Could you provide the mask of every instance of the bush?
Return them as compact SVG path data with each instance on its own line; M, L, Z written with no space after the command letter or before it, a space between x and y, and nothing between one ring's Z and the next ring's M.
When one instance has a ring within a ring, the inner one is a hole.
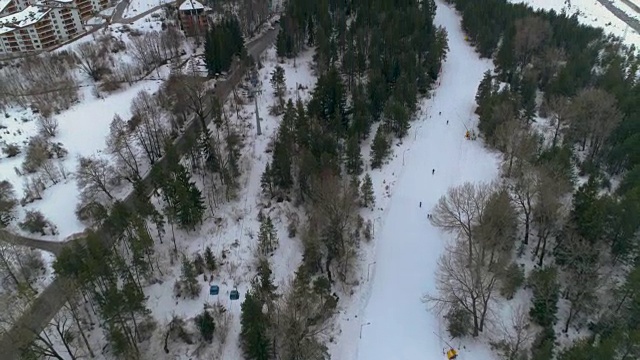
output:
M108 218L108 209L103 205L98 202L90 200L86 200L80 202L76 207L75 213L78 219L82 222L86 222L92 224L97 224Z
M39 170L46 161L51 158L51 154L49 150L49 145L47 141L44 137L40 136L35 136L29 139L26 149L26 155L24 160L22 164L22 169L27 173L34 173Z
M7 144L2 148L2 152L9 158L15 157L15 156L19 155L21 151L19 146L16 144Z
M295 237L297 233L297 229L298 223L297 218L291 218L289 221L287 228L288 236L289 238L293 238Z
M367 220L367 221L364 228L364 238L367 242L372 240L373 234L373 224L371 220Z
M195 256L193 264L197 275L200 275L204 273L205 267L205 262L202 256L199 253L195 255Z
M56 118L49 116L38 116L37 121L40 133L44 137L53 137L57 136L59 124Z
M215 328L215 323L213 318L205 308L202 313L196 316L195 321L201 335L205 341L210 342L212 341Z
M182 282L181 280L177 280L174 282L173 293L174 297L179 299L180 298L182 297L182 290L183 292L182 286Z
M20 228L31 233L39 233L44 236L45 235L57 235L57 227L48 220L45 217L40 211L27 210L24 220L18 224Z
M20 260L22 264L19 270L21 275L27 282L32 283L35 278L36 277L44 274L46 270L44 261L40 252L36 250L26 250L22 256Z
M525 279L524 271L525 270L515 263L511 263L505 270L504 277L502 280L502 285L500 291L502 296L509 300L513 299L514 295L523 284Z
M468 311L456 305L449 310L445 317L447 321L447 330L452 338L459 338L464 337L470 334L470 329L472 329L471 316Z

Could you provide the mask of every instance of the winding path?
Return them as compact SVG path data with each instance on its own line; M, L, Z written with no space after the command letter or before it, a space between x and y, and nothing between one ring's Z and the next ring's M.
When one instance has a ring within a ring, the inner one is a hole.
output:
M0 341L0 360L13 360L19 357L19 349L29 344L44 328L67 301L68 296L73 294L73 287L66 281L57 277L40 295L16 322L9 331L1 334ZM227 80L218 82L212 95L219 98L223 103L232 90L241 80L248 69L240 63L235 63ZM12 237L5 236L0 238L22 245L30 246L53 252L59 252L64 246L69 246L76 241L83 241L81 237L65 242L60 246L49 244L45 241L26 238L13 234ZM278 28L267 32L262 36L246 44L248 54L257 60L260 56L274 41L277 35ZM184 131L179 137L175 139L174 144L177 154L184 154L190 146L188 139L196 135L200 130L200 123L193 118L186 126ZM113 229L106 228L96 231L106 246L110 246L118 235ZM150 170L141 181L147 189L151 189ZM122 202L126 205L132 207L134 203L134 197L131 192ZM163 168L166 164L167 158L163 157L153 166Z

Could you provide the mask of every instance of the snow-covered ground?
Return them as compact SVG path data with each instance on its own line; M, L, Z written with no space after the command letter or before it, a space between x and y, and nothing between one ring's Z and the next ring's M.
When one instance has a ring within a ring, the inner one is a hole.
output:
M50 140L61 143L69 153L59 164L69 173L75 172L78 157L98 154L106 147L105 139L109 132L109 125L116 113L124 119L129 118L131 101L137 93L143 90L153 93L159 89L161 80L145 80L111 94L102 94L102 98L97 98L94 93L95 84L81 71L76 70L76 77L81 87L79 91L80 102L68 109L52 116L59 122L58 135ZM46 237L53 241L62 240L69 235L82 231L86 227L76 219L75 208L78 202L78 191L76 181L71 176L57 184L49 184L41 199L20 208L17 217L20 221L25 210L40 210L58 229L59 235ZM19 199L23 194L25 176L21 176L13 169L20 169L25 155L24 147L30 138L39 132L34 115L30 110L14 106L0 113L0 144L16 144L23 148L18 156L10 158L0 154L0 179L5 179L11 182ZM63 46L55 51L72 51L83 42L97 41L98 38L109 34L128 44L131 40L131 32L161 31L161 17L151 14L126 26L127 31L121 30L126 25L114 24L105 29L82 38L75 42ZM126 50L118 54L117 62L122 63L135 61ZM155 79L159 73L163 76L169 72L165 67L152 74ZM15 231L20 232L16 227Z
M116 113L125 119L130 117L130 100L139 92L143 90L153 93L160 87L160 81L144 81L103 99L98 99L91 93L92 89L88 87L82 89L83 98L80 103L54 117L59 122L59 133L52 141L61 143L69 152L61 164L69 172L75 171L78 157L96 154L105 148L105 137L109 132L109 126ZM25 206L24 210L39 210L58 227L59 235L50 239L61 240L68 235L85 230L85 226L78 221L75 214L78 190L75 180L70 176L68 179L45 190L42 199ZM38 131L35 121L28 112L22 109L5 111L5 118L0 119L0 124L7 126L2 131L1 140L22 145L32 136L36 135ZM18 175L14 168L20 169L24 156L24 151L17 157L0 159L0 174L13 184L18 196L22 195L24 177ZM30 121L23 122L23 118Z
M117 7L110 7L105 9L104 9L99 12L99 15L103 16L108 17L112 16L116 8Z
M269 80L276 65L275 48L269 48L262 59L264 66L259 72L263 92L257 99L261 122L262 135L256 137L255 122L255 106L251 101L240 107L241 120L237 118L232 95L227 103L231 123L238 124L246 128L245 134L247 141L243 150L242 168L243 176L240 182L240 192L237 199L214 209L215 218L206 220L201 228L194 232L188 233L175 231L179 252L191 257L196 253L203 254L206 247L210 247L219 262L219 268L207 282L198 277L202 286L200 296L192 300L185 299L175 300L172 286L180 276L180 261L176 263L163 278L163 282L150 286L145 293L149 296L148 305L154 318L161 324L167 323L174 314L190 320L201 312L205 303L224 305L230 317L229 330L226 343L218 349L209 349L199 354L202 358L223 359L241 359L242 355L238 342L240 330L240 306L256 273L255 260L260 222L257 217L260 211L272 218L277 231L279 247L271 258L271 267L276 285L284 291L302 259L301 241L296 237L290 239L287 235L287 215L291 210L287 202L279 203L270 200L271 206L265 206L267 201L262 201L260 179L267 164L271 159L271 154L266 151L279 126L280 116L271 116L267 110L275 101ZM312 89L316 79L311 75L312 51L308 51L294 60L279 64L284 68L287 87L287 97L295 100L298 96L304 101L309 100L310 90L296 90L297 84ZM166 356L161 346L151 346L148 359L154 358L154 354L162 358ZM233 302L228 298L232 289L238 289L241 298ZM209 285L219 285L219 295L209 296ZM172 347L172 354L178 354L174 347L181 346L175 343ZM169 248L166 244L159 251L167 252Z
M165 4L173 2L172 0L129 0L129 4L121 17L125 18L129 18L134 17L138 15L155 7L159 7Z
M379 209L373 216L376 220L374 254L363 267L366 278L370 269L370 282L355 295L352 305L339 314L342 332L340 339L332 348L332 358L340 359L383 360L442 359L445 345L438 336L450 340L438 318L427 310L421 299L424 293L435 293L435 273L437 260L449 238L427 222L427 214L448 188L467 182L491 181L498 176L498 158L485 149L480 141L464 140L465 129L476 125L474 96L484 72L492 67L490 61L479 59L473 49L465 41L459 24L461 20L454 11L439 0L436 22L448 30L450 52L442 70L441 84L437 88L432 99L423 102L422 113L404 143L393 150L397 157L380 171L371 172L377 190L376 195ZM466 343L458 359L493 360L493 354L485 345Z
M578 12L578 18L581 23L595 27L603 28L606 32L624 39L624 42L630 45L633 44L637 45L640 44L640 34L625 23L608 10L606 7L596 0L507 0L513 3L525 3L537 9L554 10L560 13L564 10L568 16ZM627 6L621 0L614 0L614 5L626 13L631 16L640 17L640 16ZM634 0L636 4L640 6L637 0Z

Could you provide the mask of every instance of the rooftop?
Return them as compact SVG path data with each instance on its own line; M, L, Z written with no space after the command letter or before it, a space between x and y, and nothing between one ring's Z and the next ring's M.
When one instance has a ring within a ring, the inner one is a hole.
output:
M49 9L31 5L23 10L0 18L0 35L10 32L16 29L23 28L34 24L41 20L44 16L48 14L51 9Z
M14 0L0 0L0 12L1 12Z
M183 11L204 9L204 5L199 2L195 0L186 0L179 6L179 10Z

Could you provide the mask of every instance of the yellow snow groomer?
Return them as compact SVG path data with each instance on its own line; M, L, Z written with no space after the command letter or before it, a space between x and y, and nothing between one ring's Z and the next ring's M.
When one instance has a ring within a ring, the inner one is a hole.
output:
M452 348L446 352L447 360L452 360L457 359L458 354L456 350Z

